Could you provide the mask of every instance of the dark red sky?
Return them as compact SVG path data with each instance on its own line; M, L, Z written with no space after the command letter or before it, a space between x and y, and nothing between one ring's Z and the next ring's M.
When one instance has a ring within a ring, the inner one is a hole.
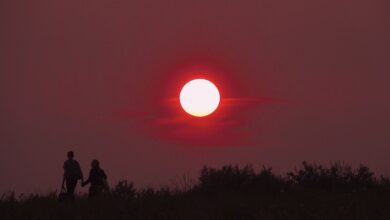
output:
M385 12L389 7L385 0L351 0L317 1L307 0L185 1L181 0L149 1L108 0L80 1L27 0L23 1L0 1L0 192L11 189L19 191L45 191L59 188L63 164L67 150L73 149L86 174L91 160L97 157L108 174L111 184L122 178L133 180L139 186L157 186L170 184L170 179L182 174L196 175L203 164L218 166L229 163L271 165L278 171L291 169L303 160L325 163L340 160L353 164L365 163L382 173L389 174L390 160L390 117L389 14ZM198 76L195 72L214 81L220 89L224 100L217 112L208 119L196 120L184 115L177 103L177 96L185 80Z

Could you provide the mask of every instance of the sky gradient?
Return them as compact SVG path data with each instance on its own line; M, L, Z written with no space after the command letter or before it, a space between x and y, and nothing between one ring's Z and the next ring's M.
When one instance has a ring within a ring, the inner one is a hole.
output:
M278 173L291 169L304 160L322 163L339 160L354 164L365 163L380 173L390 175L390 113L389 14L389 3L383 0L366 1L362 0L312 1L308 0L184 1L73 0L63 1L44 0L26 1L0 1L0 191L15 190L19 192L46 191L60 188L63 164L68 150L73 150L86 175L91 159L99 159L112 184L121 179L129 179L139 186L154 186L169 185L172 179L184 174L196 177L202 165L219 166L232 163L236 164L271 165ZM186 115L177 103L181 87L191 78L207 77L219 87L222 99L220 108L210 117L197 120Z

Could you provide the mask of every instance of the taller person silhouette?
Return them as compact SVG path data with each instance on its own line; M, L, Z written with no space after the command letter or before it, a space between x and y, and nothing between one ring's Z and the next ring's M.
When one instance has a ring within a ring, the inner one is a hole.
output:
M64 190L65 189L65 185L66 183L66 191L68 195L72 198L74 198L74 194L77 183L79 179L83 182L83 176L79 163L74 159L74 155L73 151L69 151L67 154L68 159L64 162L63 167L64 171L62 183L62 190Z

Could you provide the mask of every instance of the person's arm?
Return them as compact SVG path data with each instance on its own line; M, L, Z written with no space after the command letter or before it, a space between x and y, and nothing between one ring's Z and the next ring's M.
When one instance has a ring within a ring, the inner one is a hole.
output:
M81 182L82 184L84 181L83 174L80 166L78 162L77 163L78 171L80 175L79 178L80 176Z
M63 169L64 169L62 182L61 189L64 189L65 187L65 176L66 178L65 174L66 170L65 169L65 164L64 162Z
M104 171L103 169L102 171L103 177L106 181L107 177L107 176L105 172Z
M64 173L61 187L63 190L65 187L65 175Z
M104 187L104 190L108 192L109 191L109 187L107 179L107 176L105 172L103 171L105 170L102 170L102 174Z
M85 182L83 180L82 185L83 186L84 186L90 183L91 173L93 171L91 171L88 178Z

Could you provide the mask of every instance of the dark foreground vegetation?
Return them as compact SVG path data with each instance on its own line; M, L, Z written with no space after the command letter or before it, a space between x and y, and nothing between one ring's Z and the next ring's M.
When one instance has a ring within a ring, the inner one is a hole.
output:
M98 197L89 199L86 195L81 195L73 201L65 201L59 202L56 193L50 193L46 195L32 195L16 196L11 193L6 193L1 196L0 203L0 219L4 220L9 219L62 219L66 220L79 219L194 219L198 220L205 219L390 219L390 179L374 175L365 165L354 169L339 162L326 167L314 164L309 164L304 162L299 168L282 176L275 175L270 168L265 167L257 172L250 166L241 167L233 166L226 166L219 169L203 168L198 180L193 183L186 178L176 179L176 186L172 189L165 188L157 189L134 189L132 182L122 181L112 188L110 192Z

